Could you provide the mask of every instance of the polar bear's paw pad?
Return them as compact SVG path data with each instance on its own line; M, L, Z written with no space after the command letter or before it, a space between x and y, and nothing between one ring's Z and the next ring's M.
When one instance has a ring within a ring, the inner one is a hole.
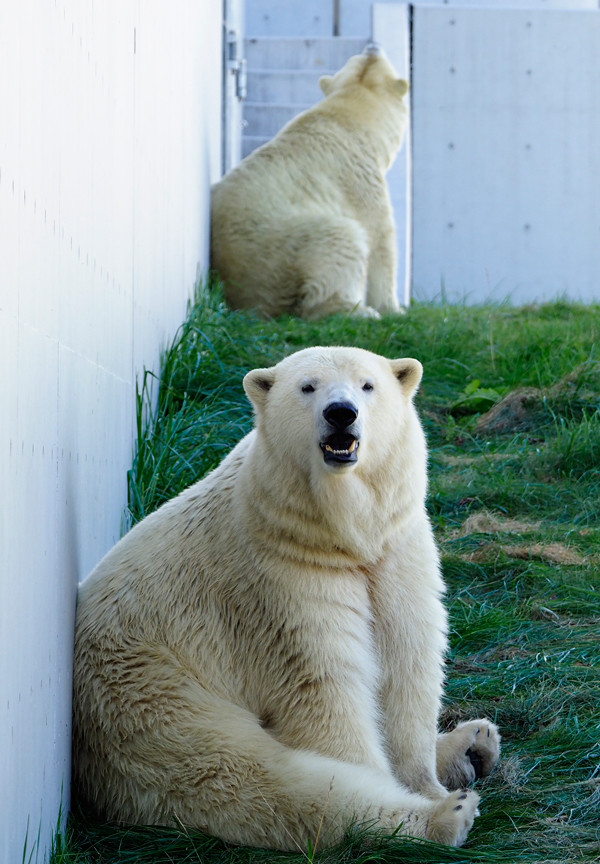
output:
M453 846L461 846L466 840L475 818L479 815L478 805L481 797L473 790L455 790L435 806L429 818L427 833L427 839L440 843Z

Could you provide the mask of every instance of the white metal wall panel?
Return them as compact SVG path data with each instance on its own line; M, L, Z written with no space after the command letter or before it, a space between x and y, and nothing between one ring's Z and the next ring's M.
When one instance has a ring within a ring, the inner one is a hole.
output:
M585 301L600 299L600 87L600 14L596 11L535 11L485 10L418 7L414 10L413 73L413 283L416 298L439 297L442 288L449 300L466 298L469 303L510 298L516 303L554 299L558 294Z
M0 862L22 861L26 833L33 861L42 860L62 803L68 806L72 637L76 585L119 537L126 496L126 473L131 464L135 413L135 382L144 367L157 369L159 350L169 342L183 318L193 285L208 265L209 185L220 175L221 5L184 0L107 0L22 0L0 4L0 437L0 802Z

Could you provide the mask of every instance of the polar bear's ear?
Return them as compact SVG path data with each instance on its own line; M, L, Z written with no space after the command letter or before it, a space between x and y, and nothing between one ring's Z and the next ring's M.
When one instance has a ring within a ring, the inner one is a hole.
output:
M275 368L265 368L263 369L255 369L246 374L243 380L243 384L246 394L253 405L257 408L261 408L265 405L267 395L273 385L275 378Z
M329 75L325 75L320 77L319 81L319 85L323 93L327 96L331 92L332 88L333 76Z
M411 358L404 358L390 361L392 372L400 383L404 392L407 396L412 397L416 391L422 378L423 370L423 366L418 360Z
M405 96L409 89L409 84L406 80L402 79L397 79L394 83L398 96L401 98Z

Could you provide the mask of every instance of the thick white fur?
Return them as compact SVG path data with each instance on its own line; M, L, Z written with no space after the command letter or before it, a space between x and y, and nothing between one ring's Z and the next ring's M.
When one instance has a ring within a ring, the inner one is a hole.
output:
M275 367L249 373L243 382L256 411L256 429L241 441L214 472L138 524L111 550L80 589L76 634L74 693L74 781L79 793L110 819L150 823L184 823L234 842L286 849L336 842L351 822L371 822L374 830L395 830L452 844L462 844L477 813L477 793L445 790L446 777L461 785L472 779L467 753L485 739L486 774L498 758L498 735L494 725L478 720L437 739L447 625L438 557L425 507L427 449L412 400L423 370L416 359L391 360L354 348L309 348L290 356ZM319 444L326 432L322 409L339 399L353 402L359 412L353 430L360 442L356 464L328 468Z
M254 308L271 317L286 313L313 319L339 311L372 316L399 311L396 282L397 259L395 225L385 176L402 144L407 121L407 107L403 98L409 86L397 76L384 54L366 53L352 57L335 76L324 76L320 82L325 97L320 103L294 118L274 139L252 153L213 187L211 215L211 265L224 281L227 302L235 308Z

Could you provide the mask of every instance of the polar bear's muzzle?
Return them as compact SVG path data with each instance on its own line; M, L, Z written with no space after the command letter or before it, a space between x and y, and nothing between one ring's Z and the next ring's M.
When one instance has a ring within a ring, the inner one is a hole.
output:
M357 430L353 427L358 417L358 409L350 401L339 402L330 402L323 411L323 417L326 422L326 436L320 443L326 464L341 465L357 462L358 456L359 439Z

